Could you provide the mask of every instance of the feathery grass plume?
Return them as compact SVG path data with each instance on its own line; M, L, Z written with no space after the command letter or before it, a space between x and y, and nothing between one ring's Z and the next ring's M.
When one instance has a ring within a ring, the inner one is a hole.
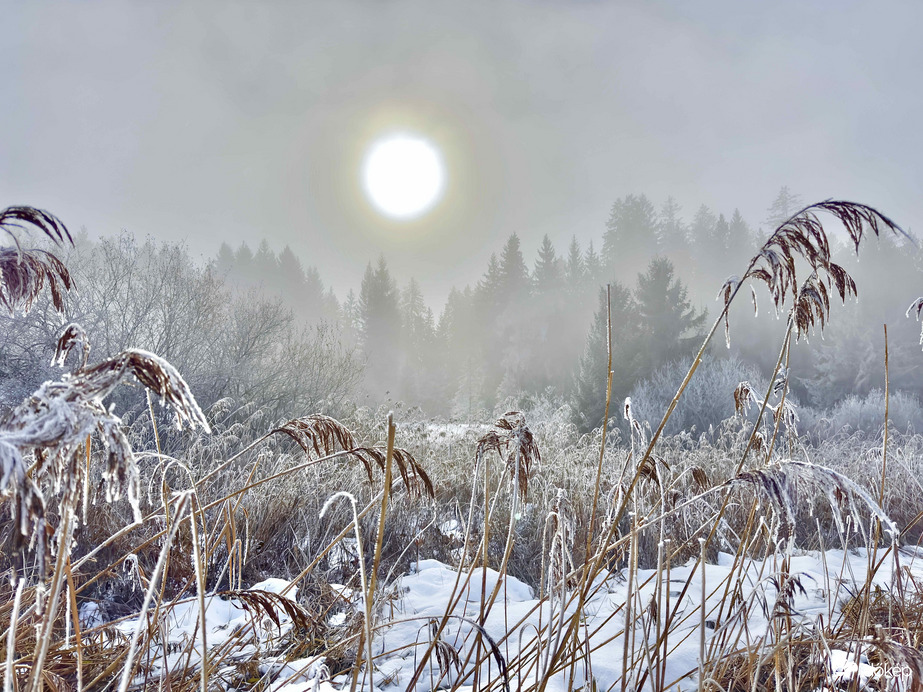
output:
M87 438L96 433L109 453L105 473L107 501L114 501L126 493L136 518L140 520L138 473L133 453L120 419L105 407L103 400L118 385L131 375L173 408L179 421L209 431L209 426L188 386L173 366L156 355L141 350L128 350L89 368L81 367L59 381L47 381L32 396L11 412L0 427L0 494L12 494L11 511L21 540L31 537L43 571L45 551L45 499L36 481L41 475L50 478L56 493L62 493L62 503L75 503L82 487L83 462ZM27 460L31 455L35 461L34 473L27 473ZM77 334L79 329L67 329L65 334Z
M573 551L575 532L575 524L574 511L566 491L559 487L547 518L547 529L551 536L547 577L549 594L553 596L556 586L566 587L566 579L569 572L574 568L573 559Z
M76 351L76 357L79 358L79 363L75 369L79 370L86 367L91 349L88 337L82 326L76 323L70 323L64 329L58 340L55 353L51 362L52 366L64 367L67 359L72 351Z
M767 285L777 313L790 295L794 302L803 293L801 304L796 306L795 318L799 336L805 334L807 326L813 326L816 320L823 327L829 312L829 292L833 288L843 302L849 294L856 295L856 284L843 267L833 262L828 237L818 217L818 212L830 213L842 224L853 243L857 255L860 242L867 231L879 236L883 230L906 235L896 223L872 207L862 204L838 200L828 200L804 207L777 228L764 244L742 277L732 276L723 285L717 297L723 297L726 339L729 343L728 307L741 285L749 279L755 279ZM800 292L796 264L797 257L805 260L814 276ZM751 286L755 312L758 306Z
M822 331L829 316L830 304L830 297L827 287L823 281L819 280L816 273L812 273L799 289L792 308L792 318L797 339L808 335L809 331L814 331L818 325ZM847 276L848 281L844 284L847 294L857 295L855 284L851 278ZM841 291L841 296L845 299L845 295ZM773 383L775 388L778 383Z
M14 242L15 248L0 247L0 303L12 317L17 311L28 312L46 284L49 288L53 305L60 314L64 308L64 293L74 287L69 271L61 261L49 251L23 248L13 229L28 230L33 227L45 234L57 245L73 241L64 224L47 212L27 206L13 206L0 212L0 227Z
M527 496L529 479L534 465L541 462L541 455L531 430L527 427L524 414L517 411L510 411L503 414L494 424L498 430L491 430L478 440L476 455L479 463L485 452L495 451L505 463L507 472L518 487L522 500Z
M331 417L319 414L314 414L309 416L293 419L274 429L269 434L280 433L290 436L307 454L312 448L318 456L334 453L337 449L337 445L343 451L352 450L355 446L353 433L344 425Z
M396 464L407 489L414 496L421 497L425 494L431 497L435 496L434 487L431 480L426 472L409 451L401 448L393 448L393 460ZM383 473L387 458L387 450L381 447L358 447L348 451L349 455L362 461L371 482L372 478L372 466L373 462Z
M760 406L763 402L749 381L743 381L738 384L733 393L735 408L735 413L739 415L747 413L751 405Z
M660 474L657 467L658 463L665 468L670 468L666 460L659 456L654 454L642 459L641 467L638 470L641 479L660 487L661 483Z
M18 240L12 229L16 228L28 230L28 227L33 227L44 233L56 244L63 244L65 239L73 245L72 237L63 223L53 215L43 210L28 206L11 206L0 212L0 229L8 234L18 246Z
M915 312L917 321L920 321L921 315L923 312L923 295L911 303L904 315L909 318L911 313ZM920 344L923 345L923 323L921 323L921 329Z
M317 619L305 608L291 599L283 595L263 590L231 590L217 593L222 599L239 601L242 608L255 615L262 614L269 618L278 629L282 627L282 614L291 620L295 628L311 631L318 623Z
M691 474L695 484L699 491L703 491L708 490L711 486L707 473L701 466L691 466Z
M812 489L824 494L827 498L840 533L845 533L845 525L842 518L843 510L848 508L855 526L862 526L856 500L867 508L872 516L880 521L885 531L895 540L900 534L898 528L867 491L846 476L832 469L807 462L792 460L787 460L766 468L746 471L727 481L722 485L729 486L747 484L754 487L767 498L773 508L776 522L775 540L787 554L794 546L796 524L795 519L799 488Z
M434 618L429 621L430 635L435 641L434 650L441 677L443 678L449 674L453 667L458 675L462 673L462 665L458 651L455 647L439 635L439 620Z
M386 448L375 446L356 447L354 433L336 419L320 414L315 414L291 420L272 430L269 434L281 433L290 437L307 453L313 449L318 456L329 455L341 450L362 463L370 482L373 480L373 466L384 472L387 455ZM434 498L434 487L427 473L410 452L401 448L395 448L393 457L406 487L411 494L417 496L428 495Z

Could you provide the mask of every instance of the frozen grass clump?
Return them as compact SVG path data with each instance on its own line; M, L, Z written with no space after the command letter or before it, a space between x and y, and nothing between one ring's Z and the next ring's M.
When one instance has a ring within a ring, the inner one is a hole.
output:
M741 381L761 382L765 379L754 365L733 357L714 359L704 362L700 367L694 380L690 383L663 432L668 435L684 432L699 433L717 429L721 423L735 414L734 402L728 395ZM675 392L676 384L690 368L692 362L688 360L674 361L660 368L633 388L631 395L637 418L652 422L669 404Z

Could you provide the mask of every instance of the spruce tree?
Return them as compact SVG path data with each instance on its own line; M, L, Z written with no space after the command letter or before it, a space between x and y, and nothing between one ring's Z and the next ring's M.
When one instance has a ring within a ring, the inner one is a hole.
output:
M657 252L658 222L654 206L645 195L629 195L618 200L613 204L603 238L602 256L604 265L610 276L631 276L647 263Z
M530 292L530 276L521 249L521 244L518 235L514 233L508 239L501 253L499 263L499 272L500 284L503 294L502 300L506 304L519 301L528 296Z
M360 332L360 345L367 360L367 384L373 395L379 396L387 391L394 393L401 367L400 354L400 339L401 329L399 300L397 286L388 269L385 260L382 255L375 270L368 264L362 281L359 298Z
M582 253L578 242L576 236L573 236L568 249L568 254L564 266L564 279L568 293L572 296L580 296L583 292L586 276L586 268Z
M545 234L538 252L538 256L533 273L533 282L536 293L545 297L558 293L562 287L563 274L561 262L558 258L548 235Z
M703 327L707 314L703 311L697 311L689 301L687 288L674 276L674 268L671 262L665 258L655 258L648 266L647 271L639 276L634 294L637 301L641 328L643 361L642 376L646 376L659 366L693 353L704 337Z
M669 197L661 208L658 220L658 250L659 254L676 260L686 255L689 249L689 244L684 223L679 215L681 208L673 197Z
M770 207L767 211L766 223L769 228L770 233L804 206L800 196L792 193L787 186L783 186Z
M603 423L608 375L608 315L606 288L602 288L598 295L598 307L586 339L575 379L571 401L576 423L583 431L594 429ZM612 337L612 366L613 376L610 407L610 418L618 415L623 401L638 378L640 357L639 338L640 331L638 308L630 290L617 282L610 286Z

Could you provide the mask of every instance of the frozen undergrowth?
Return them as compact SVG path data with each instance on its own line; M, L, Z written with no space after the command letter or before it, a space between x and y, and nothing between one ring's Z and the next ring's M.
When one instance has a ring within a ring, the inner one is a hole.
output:
M374 686L380 689L473 689L476 673L480 688L503 689L498 666L476 624L495 642L507 665L510 690L537 687L545 661L542 653L535 655L536 636L548 637L548 622L560 623L560 599L540 603L531 587L510 576L501 581L499 601L482 620L482 593L490 594L501 575L493 569L472 571L469 582L456 589L459 572L435 559L421 560L393 585L396 595L376 619ZM669 653L665 662L664 690L696 690L703 622L706 657L727 649L727 642L738 641L740 646L771 646L776 619L790 617L792 629L811 637L844 617L842 608L865 586L870 555L864 550L796 554L785 563L780 555L740 562L726 552L704 567L704 583L696 559L675 567L660 580L665 611L674 613L669 630ZM221 662L209 675L212 687L236 690L244 664L274 692L349 689L349 673L330 679L323 656L287 657L295 637L293 618L277 607L273 616L236 598L209 596L206 600L208 657ZM635 609L633 641L626 655L624 637L625 610L629 584L621 570L598 578L584 607L578 646L590 656L551 674L547 689L555 692L570 689L618 689L627 654L630 689L652 689L651 681L638 678L648 667L645 642L652 648L658 628L650 607L657 587L655 570L638 570L633 598ZM132 681L135 688L148 687L170 677L165 672L201 665L201 645L198 636L198 608L195 598L165 606L157 623L159 642L148 649L141 674ZM862 689L910 689L911 673L909 667L872 665L867 647L831 644L821 659L830 691L855 676ZM873 591L893 592L899 573L905 590L923 582L923 551L902 549L897 572L892 556L886 558L872 580ZM296 609L297 590L284 580L270 579L250 587L250 594L284 594ZM443 652L420 666L436 623L448 612L448 624L439 638ZM361 596L344 587L340 592L361 612ZM723 595L728 586L740 589L732 607ZM117 624L118 631L130 634L136 622L130 619ZM408 688L419 665L421 674L414 685ZM569 616L575 608L572 600L564 609ZM344 620L341 614L333 616L336 625ZM368 689L368 681L359 680L361 689Z

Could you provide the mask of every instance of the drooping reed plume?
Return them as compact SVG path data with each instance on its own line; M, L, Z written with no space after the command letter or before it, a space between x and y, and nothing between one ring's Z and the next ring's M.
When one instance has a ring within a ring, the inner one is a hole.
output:
M527 496L529 479L534 465L541 462L541 455L532 433L526 424L524 415L517 411L510 411L503 414L495 423L496 430L490 431L479 440L476 455L479 464L485 453L495 451L505 463L506 469L523 499Z
M73 243L70 234L62 222L47 212L27 206L13 206L0 211L0 228L14 243L14 247L0 247L0 304L11 316L18 312L28 312L46 284L50 292L52 303L59 313L64 310L64 293L74 288L72 279L64 263L53 254L44 250L23 248L15 230L27 231L36 228L58 245L62 245L66 242Z
M919 321L923 312L923 295L912 302L905 314L908 318L912 312L915 312L916 319ZM923 345L923 324L921 324L921 329L920 344Z
M267 435L284 434L294 440L306 454L312 450L318 455L331 455L339 451L362 463L370 482L373 480L373 468L376 467L384 473L388 451L383 446L357 446L354 434L340 422L328 416L316 414L303 417L293 419L270 431ZM432 482L425 470L408 450L395 447L393 451L393 459L408 491L415 496L427 495L433 498L434 490Z
M906 235L894 221L870 206L841 200L828 200L805 207L780 225L755 255L743 275L729 277L718 294L724 301L723 317L726 339L729 339L728 307L742 286L749 278L767 285L775 310L780 311L788 298L794 302L800 297L802 302L795 306L795 319L798 336L804 335L817 319L822 328L829 314L830 290L835 290L843 302L848 295L856 296L856 283L842 266L834 262L828 236L818 216L820 212L831 214L843 225L858 255L860 243L869 231L878 237L884 229L898 234ZM798 260L802 260L810 270L811 277L800 287L798 276ZM757 306L755 292L750 284L755 311Z

